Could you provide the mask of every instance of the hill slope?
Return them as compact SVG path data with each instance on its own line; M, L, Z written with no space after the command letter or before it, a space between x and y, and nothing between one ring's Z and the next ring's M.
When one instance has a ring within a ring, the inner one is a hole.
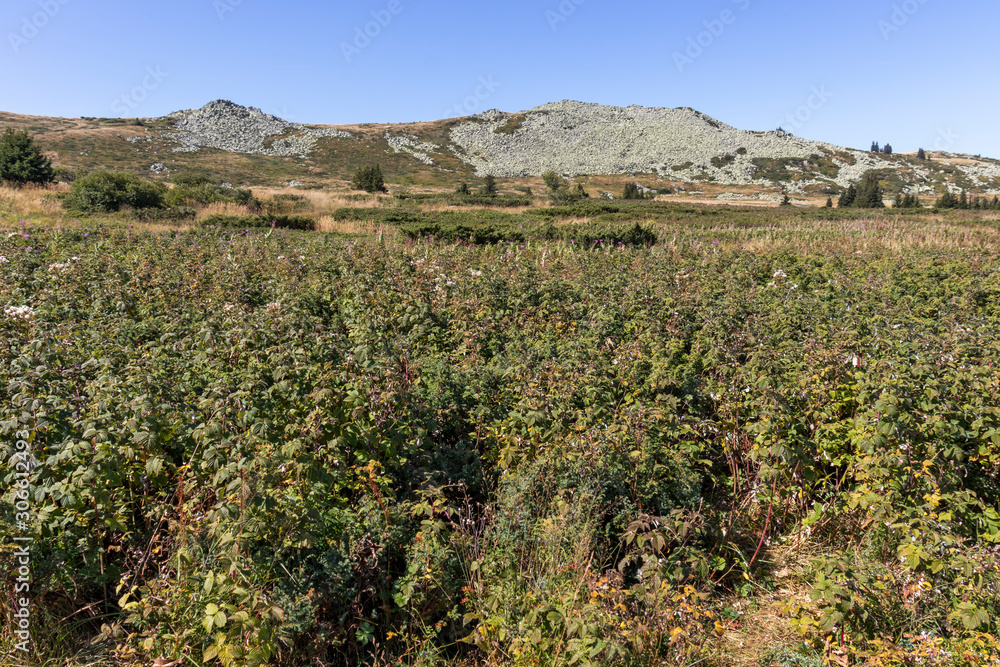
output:
M35 133L59 165L74 168L112 167L145 173L155 164L163 173L202 172L242 184L271 185L294 180L319 186L346 181L358 166L379 162L391 182L442 186L471 176L534 177L549 169L568 175L654 174L673 181L744 185L784 186L795 192L838 191L871 169L878 170L887 188L926 195L963 189L994 194L1000 192L1000 161L939 153L924 161L910 155L881 155L801 138L780 130L763 132L740 130L688 108L615 107L567 101L548 104L516 114L492 110L475 116L426 123L326 126L291 123L258 110L219 100L197 110L181 111L162 118L137 120L40 118L0 113L0 125L21 127Z

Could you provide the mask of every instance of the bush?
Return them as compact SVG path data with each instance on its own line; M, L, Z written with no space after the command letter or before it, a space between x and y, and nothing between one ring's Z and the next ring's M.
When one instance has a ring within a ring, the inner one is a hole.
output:
M15 131L9 128L0 138L0 181L20 186L29 183L45 184L53 181L54 175L50 160L43 155L40 149L26 131Z
M158 208L163 206L167 189L165 185L148 181L130 173L114 171L97 171L74 181L70 192L65 200L66 209L88 213L105 213L118 211L125 206L135 209Z
M164 203L169 206L206 206L213 203L232 203L258 209L261 204L254 196L252 190L226 187L210 183L207 179L199 177L190 177L182 179L174 179L174 187L165 194Z
M356 171L352 180L352 186L354 189L361 190L371 193L380 192L389 192L385 185L383 175L380 166L377 165L373 167L367 167L361 168Z
M310 217L279 215L275 216L263 215L233 215L215 214L207 217L199 223L204 227L237 228L274 228L307 231L316 231L316 221Z

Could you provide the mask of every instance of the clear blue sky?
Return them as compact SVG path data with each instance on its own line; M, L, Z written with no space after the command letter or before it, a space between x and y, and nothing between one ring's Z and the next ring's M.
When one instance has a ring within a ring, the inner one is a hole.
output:
M834 3L805 0L711 0L704 2L635 2L631 0L508 0L504 2L432 2L428 0L359 0L353 3L312 0L171 0L130 2L106 0L4 0L0 13L0 110L51 116L157 116L222 98L306 123L400 122L430 120L494 108L513 112L564 98L615 105L690 106L741 129L766 130L780 126L801 136L866 149L873 140L892 143L896 152L935 148L1000 157L1000 84L1000 5L994 0L848 0ZM357 38L367 28L374 37Z

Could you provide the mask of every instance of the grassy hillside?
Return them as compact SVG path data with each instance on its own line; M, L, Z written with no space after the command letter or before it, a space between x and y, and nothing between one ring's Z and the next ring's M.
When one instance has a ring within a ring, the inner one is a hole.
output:
M351 138L322 138L306 159L233 153L205 147L195 152L172 152L180 144L170 138L173 118L128 119L68 119L24 116L0 112L0 126L28 130L59 167L70 170L120 169L168 182L174 174L202 175L239 186L277 187L294 180L308 188L347 189L351 176L359 167L380 164L390 186L447 189L474 178L473 169L454 154L450 132L459 124L478 121L472 117L422 123L349 125L335 128L353 133ZM689 177L690 183L675 178L693 164L674 165L678 173L636 175L654 190L683 184L686 191L767 193L813 181L818 181L804 186L804 201L821 205L827 195L842 189L829 181L840 173L834 159L850 164L855 160L849 152L825 149L807 158L753 158L756 183L749 186L723 186L706 173ZM966 189L973 193L1000 190L1000 179L970 175L959 167L997 165L997 160L930 152L928 160L917 160L915 155L880 156L887 166L879 172L889 196L904 187L922 187L925 199L944 192L948 187ZM429 153L434 164L425 164L407 152L396 152L385 138L387 133L394 137L408 136L439 147ZM496 131L499 139L522 129L527 114L515 114ZM588 177L588 181L611 183L606 190L619 195L630 175ZM539 188L537 177L507 180L512 185ZM723 167L735 157L731 154L712 157L712 166ZM170 170L156 176L148 170L153 163L162 163Z

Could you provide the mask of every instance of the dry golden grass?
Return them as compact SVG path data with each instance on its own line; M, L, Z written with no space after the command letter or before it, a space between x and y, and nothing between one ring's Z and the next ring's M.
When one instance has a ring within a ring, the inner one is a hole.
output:
M198 211L197 220L202 220L209 216L218 214L223 215L252 215L258 211L249 207L226 202L227 203L212 203L203 208Z
M0 218L10 221L15 218L12 222L17 223L21 220L29 220L33 222L56 221L62 220L65 215L60 202L53 197L55 193L68 191L68 186L60 184L48 186L36 186L30 185L19 188L0 186Z

